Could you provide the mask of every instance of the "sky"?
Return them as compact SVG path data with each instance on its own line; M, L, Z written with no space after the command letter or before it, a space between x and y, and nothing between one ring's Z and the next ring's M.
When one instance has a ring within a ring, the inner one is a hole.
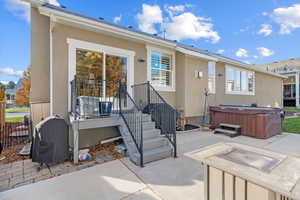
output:
M193 45L201 49L221 54L247 63L256 64L271 62L286 59L300 57L300 0L187 0L117 0L113 1L95 0L48 0L53 4L66 6L69 10L95 17L101 17L108 21L124 26L131 26L135 29L154 34L160 35L169 39L176 40L186 44ZM0 0L0 82L16 81L22 76L22 72L30 65L30 13L28 5L18 0Z

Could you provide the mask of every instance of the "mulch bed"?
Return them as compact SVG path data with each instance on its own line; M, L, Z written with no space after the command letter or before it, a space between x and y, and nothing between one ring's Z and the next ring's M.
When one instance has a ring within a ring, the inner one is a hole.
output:
M18 161L23 160L29 159L29 156L23 156L19 155L19 153L25 145L23 144L19 145L16 145L12 147L8 148L5 148L3 151L1 155L5 156L5 159L1 161L0 160L0 165L5 164L6 164Z
M96 156L96 154L100 153L104 153L107 154L115 159L120 159L124 157L124 155L123 154L118 152L115 150L115 146L117 146L121 144L123 142L120 140L116 140L118 141L108 142L110 143L101 144L94 146L90 152L89 152L92 156L92 161L95 160ZM1 155L5 156L6 157L4 160L0 161L0 165L5 164L6 164L18 161L29 159L29 156L23 156L19 155L19 153L22 149L25 146L22 144L20 145L16 145L12 147L4 149ZM78 166L79 165L80 165L85 162L79 162Z

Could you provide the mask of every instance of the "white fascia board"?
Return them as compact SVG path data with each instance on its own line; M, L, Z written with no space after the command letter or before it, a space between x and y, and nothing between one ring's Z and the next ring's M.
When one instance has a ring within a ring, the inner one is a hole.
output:
M176 50L187 55L188 55L204 59L212 61L218 62L218 59L214 57L208 55L202 54L198 52L190 50L180 47L176 47Z
M31 4L32 7L38 7L43 5L44 3L45 5L45 2L38 0L20 0L23 2Z
M222 57L218 57L220 58L219 60L227 64L230 64L250 70L266 74L273 76L275 76L281 78L287 78L286 76L271 72L263 70L253 66L254 65L250 65L245 63L238 62L230 59L227 59Z
M103 23L88 19L78 16L60 11L55 10L45 7L39 7L39 10L40 14L47 16L54 16L57 20L57 22L62 22L60 23L67 22L76 25L80 25L81 28L90 30L91 28L102 32L108 32L113 33L120 36L131 38L135 40L139 40L147 43L151 43L157 45L163 45L170 48L175 48L176 44L171 42L165 41L148 36L128 30Z

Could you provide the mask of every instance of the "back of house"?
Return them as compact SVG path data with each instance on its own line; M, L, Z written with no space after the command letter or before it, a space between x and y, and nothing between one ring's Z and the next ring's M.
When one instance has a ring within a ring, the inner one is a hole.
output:
M65 8L59 7L33 0L23 0L31 3L31 64L32 76L31 97L32 116L34 116L35 124L43 117L50 115L58 115L68 120L72 102L71 93L71 82L74 78L87 79L95 78L110 81L125 79L129 95L133 95L132 85L149 82L165 101L176 109L182 110L187 121L198 123L206 109L204 105L206 99L209 106L224 104L229 105L248 105L255 104L259 106L282 107L283 103L282 90L282 84L284 76L216 54L207 52L200 49L156 36L107 22L102 19L93 18L69 11ZM114 134L115 130L106 127L105 131ZM89 142L93 142L95 138L88 137Z

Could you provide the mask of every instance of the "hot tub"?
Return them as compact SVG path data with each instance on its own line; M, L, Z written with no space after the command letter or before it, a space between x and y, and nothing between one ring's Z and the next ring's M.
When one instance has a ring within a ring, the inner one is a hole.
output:
M242 135L247 136L254 137L259 139L263 139L268 138L281 133L282 131L282 110L278 108L259 107L239 106L225 106L214 106L210 107L210 120L211 128L214 129L218 127L220 123L226 123L240 126Z

